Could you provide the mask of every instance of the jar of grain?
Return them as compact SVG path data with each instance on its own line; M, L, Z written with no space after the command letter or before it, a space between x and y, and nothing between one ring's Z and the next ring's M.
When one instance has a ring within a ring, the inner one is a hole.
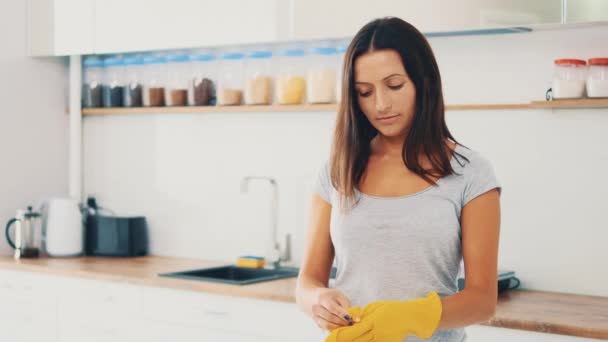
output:
M582 98L584 95L587 70L587 65L586 61L577 59L559 59L554 61L554 72L552 86L552 97L556 99L578 98Z
M190 56L192 70L191 75L191 83L189 87L189 104L196 106L211 106L216 104L216 97L217 65L216 58L213 54L207 53L198 53Z
M276 93L276 102L283 105L301 104L304 103L306 94L306 54L304 49L294 48L281 51L278 60L278 67L275 85Z
M245 87L245 104L250 105L268 105L272 103L273 93L273 73L271 61L272 61L272 53L269 51L256 51L248 54L245 63L245 78L246 82Z
M309 59L309 67L307 73L307 95L308 103L314 104L317 103L335 103L336 99L335 88L336 90L336 71L337 65L335 48L327 47L318 47L312 49L312 53Z
M84 66L82 92L82 108L96 108L102 106L102 90L103 64L101 60L95 57L91 57L84 60Z
M124 64L122 59L118 57L109 57L104 60L104 80L102 90L102 101L103 107L123 107L124 77Z
M586 83L587 96L591 98L599 98L608 97L608 58L593 58L589 60L589 70L588 77Z
M188 92L191 76L190 74L191 70L188 56L184 54L171 54L166 57L167 61L167 84L165 90L165 100L167 106L188 106Z
M123 103L125 107L141 107L143 103L142 95L143 89L143 81L142 77L143 73L143 59L139 56L129 56L124 59L125 71L125 86L123 94Z
M166 61L164 57L160 56L148 56L143 58L144 68L143 78L144 82L143 104L147 107L157 107L165 105L165 89L167 73L166 70Z
M220 59L218 83L217 100L217 105L241 105L243 100L244 70L244 54L240 53L233 52L223 54Z

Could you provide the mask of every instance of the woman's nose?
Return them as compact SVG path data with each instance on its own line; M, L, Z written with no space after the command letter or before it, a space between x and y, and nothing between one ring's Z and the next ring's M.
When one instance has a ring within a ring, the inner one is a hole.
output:
M376 97L375 101L376 111L380 114L384 114L389 112L391 108L391 104L389 99L387 95L382 91L377 91L376 93Z

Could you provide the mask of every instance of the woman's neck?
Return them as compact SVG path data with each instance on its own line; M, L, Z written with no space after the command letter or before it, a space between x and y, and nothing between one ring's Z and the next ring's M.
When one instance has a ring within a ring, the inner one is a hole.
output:
M396 158L400 160L402 159L402 155L403 147L405 140L405 136L399 136L389 137L378 134L372 141L371 148L372 146L372 153L384 159L391 159Z

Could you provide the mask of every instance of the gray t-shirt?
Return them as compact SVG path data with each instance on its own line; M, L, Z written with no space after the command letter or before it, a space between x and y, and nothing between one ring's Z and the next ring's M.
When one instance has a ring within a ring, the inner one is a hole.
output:
M337 271L334 287L340 290L350 299L353 306L364 306L377 300L406 300L424 297L429 291L436 291L441 297L450 296L458 291L457 280L462 259L460 215L462 208L475 197L495 188L500 192L501 188L490 162L477 152L458 145L455 150L469 159L469 163L460 156L453 154L451 164L456 173L439 179L436 186L431 186L416 193L400 197L376 197L367 195L355 190L360 199L358 203L351 211L343 214L338 207L337 190L331 185L328 161L320 170L316 184L315 191L332 206L330 226L330 233L335 252L335 264ZM464 329L438 330L429 341L463 341L467 338ZM414 336L410 336L403 341L421 341Z

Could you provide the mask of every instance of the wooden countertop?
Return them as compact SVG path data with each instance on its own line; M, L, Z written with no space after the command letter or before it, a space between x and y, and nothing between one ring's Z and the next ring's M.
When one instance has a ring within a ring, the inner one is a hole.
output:
M82 278L122 282L147 286L162 287L204 292L216 294L295 303L295 291L296 279L292 278L241 286L199 281L192 281L158 276L159 273L171 272L222 265L227 263L179 258L151 256L134 258L108 258L94 257L26 259L16 260L10 257L0 257L0 269L8 269ZM511 290L500 295L495 317L482 325L592 338L608 339L608 297L603 297L525 290Z

